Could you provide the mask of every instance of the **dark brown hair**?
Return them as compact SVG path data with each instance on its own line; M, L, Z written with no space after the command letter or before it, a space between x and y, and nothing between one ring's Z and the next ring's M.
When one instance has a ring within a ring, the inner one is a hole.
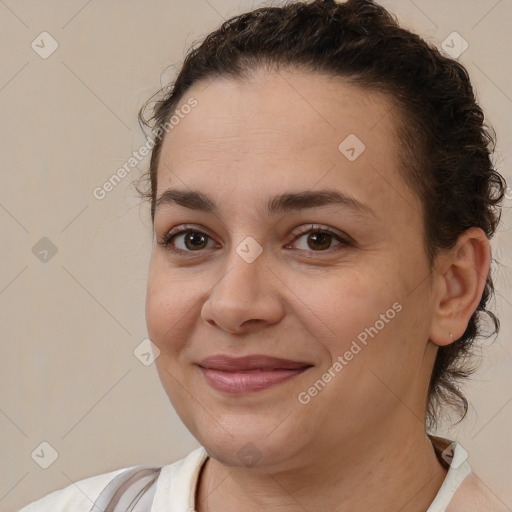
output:
M476 100L467 71L460 63L444 55L417 35L400 27L396 19L372 0L350 0L343 4L330 0L316 0L308 3L294 1L281 7L264 7L230 18L189 51L173 85L158 92L164 97L155 102L150 119L143 117L151 99L141 109L138 117L142 127L159 127L168 121L189 88L200 80L221 77L243 80L259 67L267 65L269 69L292 68L343 79L367 89L386 93L396 106L399 135L401 173L420 199L423 210L425 245L431 268L439 251L453 246L462 232L472 227L480 227L490 239L499 222L506 183L490 162L495 146L495 132L484 121L484 115ZM483 336L482 315L487 315L493 325L491 335L499 331L499 319L485 308L495 289L490 272L480 302L460 339L438 349L426 399L428 428L437 426L439 408L443 403L451 405L464 417L469 405L458 386L458 381L474 373L476 366L471 361L472 349L478 336ZM140 178L149 184L145 191L135 186L142 197L151 201L151 217L153 221L157 187L157 168L163 137L155 139L148 172Z

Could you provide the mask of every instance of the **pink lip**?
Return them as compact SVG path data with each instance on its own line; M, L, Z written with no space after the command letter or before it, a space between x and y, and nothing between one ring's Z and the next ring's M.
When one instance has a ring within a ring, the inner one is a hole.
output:
M303 372L313 365L310 364L261 355L254 355L236 358L220 354L208 357L200 362L199 366L208 384L216 390L231 393L242 393L262 390L283 382L296 375Z

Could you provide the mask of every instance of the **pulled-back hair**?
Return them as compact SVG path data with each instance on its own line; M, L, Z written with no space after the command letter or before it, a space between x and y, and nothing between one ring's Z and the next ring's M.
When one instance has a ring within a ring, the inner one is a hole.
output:
M173 84L159 92L162 97L153 105L151 118L144 117L151 99L139 111L140 126L160 127L168 121L189 88L201 80L219 77L243 80L260 67L271 69L290 68L339 78L367 89L387 94L395 106L398 125L398 162L404 179L420 199L423 212L425 249L431 269L440 250L453 247L459 236L468 228L479 227L491 238L499 222L506 183L490 161L495 147L495 132L484 121L484 115L476 100L467 71L460 63L442 54L431 44L400 26L394 17L372 0L351 0L340 4L332 0L316 0L309 3L292 2L280 7L264 7L231 18L190 49ZM487 315L493 327L491 335L499 331L499 319L485 308L495 289L490 271L481 298L462 336L451 344L438 348L426 400L427 428L436 427L440 408L445 403L465 417L469 405L458 386L459 381L473 373L477 367L471 357L476 339L483 336L483 315ZM148 170L139 180L146 180L146 190L136 187L142 197L151 201L151 216L153 223L157 188L157 167L164 137L156 137Z

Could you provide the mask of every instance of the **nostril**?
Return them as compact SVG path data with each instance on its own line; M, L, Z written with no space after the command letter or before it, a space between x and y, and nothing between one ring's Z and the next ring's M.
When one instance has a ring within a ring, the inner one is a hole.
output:
M246 321L241 325L244 326L247 324L252 325L254 323L258 324L262 322L262 320L260 319L251 319Z

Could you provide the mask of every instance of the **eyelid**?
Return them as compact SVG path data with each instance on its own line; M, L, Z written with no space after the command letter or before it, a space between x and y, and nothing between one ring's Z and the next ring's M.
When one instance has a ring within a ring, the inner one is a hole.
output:
M175 237L180 236L189 232L193 232L200 233L206 235L211 241L214 238L209 234L207 229L201 226L197 227L197 225L182 224L171 229L164 234L162 241L159 241L158 244L168 251L178 253L187 253L191 254L195 252L199 253L203 251L186 251L172 247L171 240Z
M180 254L192 254L195 252L199 254L205 251L203 250L193 251L178 249L172 246L171 240L175 237L180 236L189 232L194 232L206 235L210 240L214 240L212 236L208 234L208 230L202 226L183 224L171 229L164 235L163 240L157 243L168 251ZM294 242L306 234L313 232L323 233L333 236L341 243L338 245L355 246L355 241L347 234L326 226L313 223L309 223L301 226L299 231L290 242L285 245L286 249ZM332 252L332 248L324 251L305 251L314 253L328 253ZM297 251L304 251L300 249L291 249Z
M317 232L326 233L338 238L339 240L348 245L355 245L355 241L350 236L343 232L334 229L329 227L314 223L301 226L301 229L297 235L292 241L292 242L296 240L301 237L301 236L310 232ZM314 252L327 252L325 251L311 251Z

